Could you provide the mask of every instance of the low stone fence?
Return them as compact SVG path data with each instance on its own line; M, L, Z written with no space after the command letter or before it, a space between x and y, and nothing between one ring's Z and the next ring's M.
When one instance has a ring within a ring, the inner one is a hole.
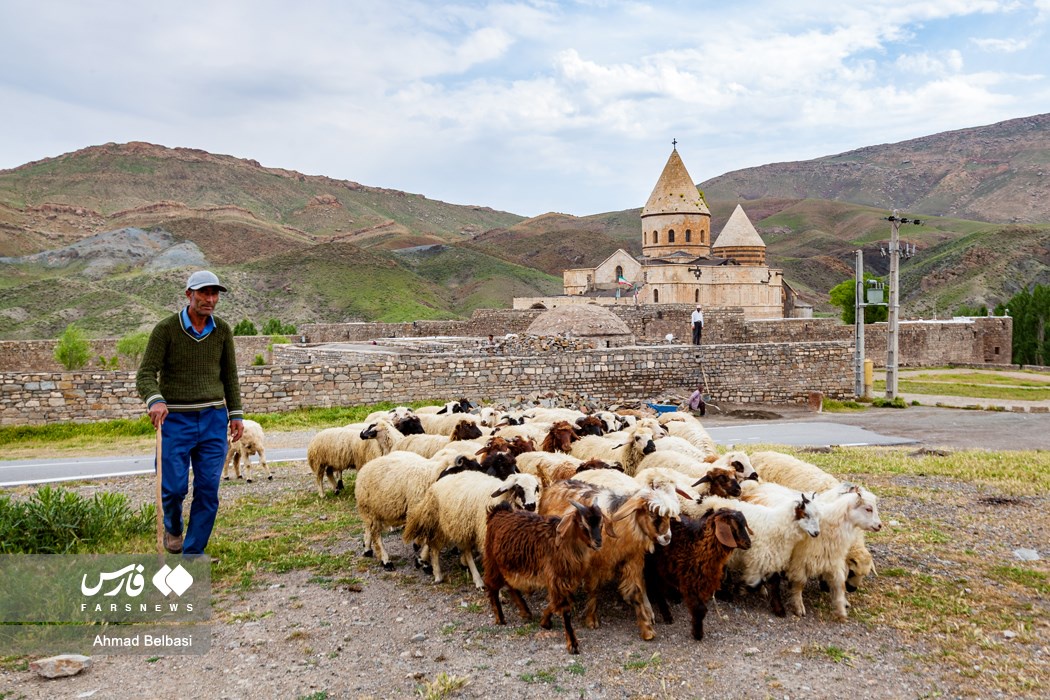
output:
M844 342L635 347L558 353L541 356L471 355L356 356L343 362L246 367L240 372L244 409L249 413L270 413L304 407L325 407L461 397L485 400L505 399L544 391L569 392L604 402L650 400L665 393L689 391L704 380L714 403L743 404L803 404L814 390L839 400L852 397L853 382L851 345ZM135 391L133 373L122 371L0 373L0 425L40 424L59 421L85 422L142 416L145 410Z

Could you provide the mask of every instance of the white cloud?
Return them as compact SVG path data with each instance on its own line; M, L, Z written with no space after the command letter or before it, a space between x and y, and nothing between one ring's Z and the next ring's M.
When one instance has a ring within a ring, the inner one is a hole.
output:
M148 4L109 2L6 0L0 4L0 98L6 109L0 168L105 141L144 140L225 152L279 166L531 214L553 209L583 214L642 204L675 136L695 178L702 179L750 165L809 157L1044 111L1050 89L1031 24L1050 14L1050 0L880 0L842 4L829 13L826 0L702 4L681 0L654 2L509 0L448 3L417 0L306 0L294 6L274 0ZM989 36L974 37L974 17Z
M984 51L1002 53L1013 53L1024 50L1030 45L1030 40L1022 38L1009 38L1005 39L987 38L971 38L970 41L979 48Z

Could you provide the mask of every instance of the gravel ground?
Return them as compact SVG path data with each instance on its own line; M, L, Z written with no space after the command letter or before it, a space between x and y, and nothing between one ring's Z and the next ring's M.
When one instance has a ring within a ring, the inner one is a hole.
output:
M387 538L397 571L384 573L371 559L355 558L350 583L300 571L256 576L257 586L248 591L220 590L216 596L211 652L194 657L94 656L94 667L74 677L48 681L9 662L0 669L0 698L255 698L411 698L441 674L470 681L449 696L469 698L579 697L584 698L838 698L856 695L869 698L1045 696L1048 682L1047 603L1033 594L1020 603L1035 611L1035 629L1014 638L999 630L988 630L988 645L1013 645L986 666L970 658L943 653L944 629L920 634L880 621L887 600L902 588L902 579L884 575L871 579L852 596L849 622L832 622L825 595L812 586L806 591L807 617L779 619L756 596L731 603L712 601L703 642L692 641L685 607L673 607L674 625L658 624L656 640L640 641L632 616L611 590L602 604L603 627L590 631L574 616L582 654L567 655L560 621L550 632L522 623L507 605L508 626L495 627L487 601L450 557L445 568L457 574L437 587L409 565L407 548L394 533ZM1011 565L1018 546L1040 550L1045 559L1050 533L1046 497L1010 498L952 479L909 476L857 478L879 494L884 533L869 540L878 568L960 580L960 597L998 583L972 579L956 552ZM302 462L274 466L275 480L224 485L224 505L246 494L279 496L312 491L313 482ZM79 486L86 494L98 489L123 491L136 503L152 499L152 480L140 477ZM906 528L934 528L952 538L943 553L919 540L899 542L891 533ZM1031 678L1043 687L1001 689L1003 672ZM358 537L348 537L344 547L326 550L333 554L361 551ZM272 445L304 439L307 434L272 435ZM543 594L531 597L533 610L543 609Z

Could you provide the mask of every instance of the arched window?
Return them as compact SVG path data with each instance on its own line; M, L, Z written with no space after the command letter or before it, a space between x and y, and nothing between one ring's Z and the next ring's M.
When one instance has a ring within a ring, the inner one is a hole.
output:
M652 243L656 244L659 242L658 231L653 230Z
M699 304L700 300L699 290L697 288L694 293L694 299L695 303Z
M687 243L691 242L691 230L687 229L685 233L685 240Z
M653 292L653 302L655 303L659 303L659 294L658 290L654 289Z
M673 229L670 229L668 233L668 243L674 243L675 241L675 233Z
M623 276L623 270L622 266L618 265L615 270L616 279L617 283Z

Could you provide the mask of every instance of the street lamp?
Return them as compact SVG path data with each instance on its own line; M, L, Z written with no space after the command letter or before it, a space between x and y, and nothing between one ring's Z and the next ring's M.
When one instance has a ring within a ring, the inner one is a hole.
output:
M897 397L898 379L898 365L899 295L899 266L900 258L903 253L900 247L899 236L899 226L905 224L922 225L921 221L915 218L899 217L896 208L892 215L886 218L891 224L891 238L888 253L890 257L890 266L887 351L886 378L886 398L892 400ZM908 258L914 253L913 249L907 254Z

